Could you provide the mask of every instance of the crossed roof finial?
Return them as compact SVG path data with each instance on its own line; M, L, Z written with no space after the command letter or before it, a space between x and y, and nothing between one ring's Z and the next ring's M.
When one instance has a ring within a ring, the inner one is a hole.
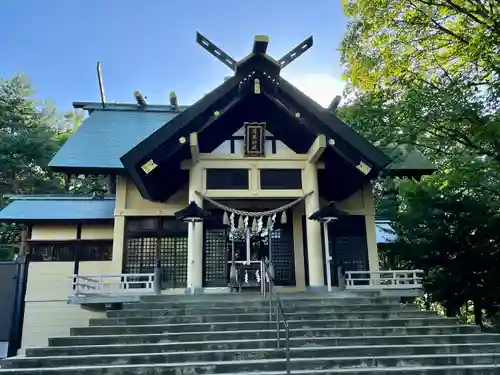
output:
M228 54L200 33L197 32L196 37L196 41L206 50L224 64L234 71L236 71L238 64L238 62ZM295 60L313 46L313 37L310 36L291 50L281 58L279 60L275 60L281 69L285 67ZM267 48L269 41L269 37L265 35L256 35L254 38L254 43L251 55L255 55L259 54L266 55ZM250 56L248 56L241 60L245 60Z

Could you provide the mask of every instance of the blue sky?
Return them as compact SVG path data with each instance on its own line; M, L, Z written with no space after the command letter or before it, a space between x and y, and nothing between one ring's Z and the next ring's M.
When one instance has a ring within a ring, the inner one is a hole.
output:
M65 0L2 0L0 4L0 33L3 43L0 47L0 77L9 77L19 70L30 77L40 99L52 99L60 110L70 109L72 101L99 101L95 64L101 60L107 101L133 102L133 90L137 89L147 96L150 103L160 104L168 102L168 93L173 90L177 93L181 104L190 104L222 82L224 77L230 75L231 71L201 48L195 41L195 32L199 31L237 60L250 52L254 34L265 34L270 36L269 53L277 59L311 34L314 38L314 47L285 69L282 75L322 104L327 105L334 95L341 94L342 86L340 80L342 72L337 49L347 21L342 14L340 0L319 0L309 3L297 0L253 0L249 1L205 0L87 0L83 1Z

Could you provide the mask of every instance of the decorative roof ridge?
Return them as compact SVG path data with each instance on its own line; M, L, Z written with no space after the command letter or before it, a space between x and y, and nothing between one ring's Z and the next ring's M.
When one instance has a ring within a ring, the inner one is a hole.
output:
M86 196L54 195L49 195L51 194L43 195L20 195L4 194L3 197L13 201L16 200L30 200L34 201L41 200L50 200L55 201L59 200L70 201L93 201L112 200L116 200L116 196L112 195L106 196L101 199L96 199L91 196Z
M97 110L108 111L123 111L146 112L165 112L180 113L190 106L188 105L181 105L175 108L168 104L148 104L144 106L139 106L135 103L106 103L104 108L101 102L73 102L73 107L77 109L81 109L91 111Z

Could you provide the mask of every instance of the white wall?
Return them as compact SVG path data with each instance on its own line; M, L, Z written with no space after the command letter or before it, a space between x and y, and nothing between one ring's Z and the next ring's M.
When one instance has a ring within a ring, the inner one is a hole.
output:
M211 153L214 155L225 155L244 156L245 150L244 140L235 140L235 153L231 154L231 149L230 145L232 141L228 140L224 142ZM276 154L272 154L272 141L267 139L266 140L264 146L264 151L266 156L291 156L297 154L293 151L282 142L276 139ZM243 127L233 134L233 136L245 136L245 131L244 127ZM266 138L274 136L266 130L265 134Z
M25 312L23 326L23 333L20 354L24 353L25 348L47 346L49 337L69 336L70 327L88 326L88 319L95 317L104 317L104 313L91 312L83 309L78 305L68 305L67 300L72 289L70 276L73 272L74 262L32 262L29 266L27 288L25 300ZM105 269L104 264L109 267L110 262L81 262L80 267L81 271L89 274L100 273Z
M74 269L74 262L57 262L43 261L29 263L27 286L25 300L25 313L24 317L22 343L19 353L23 354L27 347L48 346L48 337L69 336L70 327L88 326L88 320L93 317L104 317L104 313L98 312L91 312L83 309L78 305L69 305L67 301L72 290L71 279ZM47 225L35 225L32 229L32 240L76 240L76 225ZM92 225L82 226L82 239L113 239L113 225ZM96 261L94 262L80 262L80 274L93 274L112 273L113 261Z

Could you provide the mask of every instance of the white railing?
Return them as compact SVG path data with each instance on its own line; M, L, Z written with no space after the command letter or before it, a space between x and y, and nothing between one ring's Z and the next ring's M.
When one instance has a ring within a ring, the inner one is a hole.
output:
M129 293L134 294L146 294L154 292L154 273L149 273L147 274L114 274L92 275L76 275L70 276L71 282L72 294L75 296L90 295L108 295Z
M384 290L386 289L397 290L422 289L423 270L389 270L385 271L345 271L345 289L359 289Z

